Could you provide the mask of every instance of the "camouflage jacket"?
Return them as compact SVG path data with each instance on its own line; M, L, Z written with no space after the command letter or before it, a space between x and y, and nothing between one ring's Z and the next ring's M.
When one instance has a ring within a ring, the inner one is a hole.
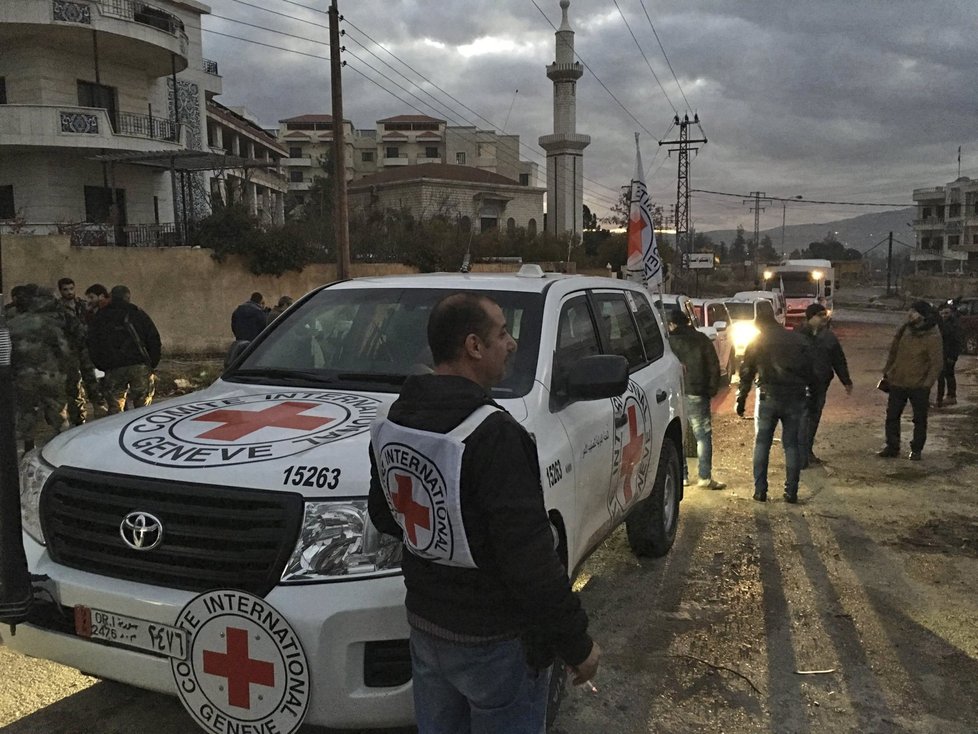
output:
M25 311L14 310L6 315L12 343L12 366L18 375L32 370L54 372L63 372L73 346L84 343L84 331L79 321L68 313L54 296L42 294L32 299Z

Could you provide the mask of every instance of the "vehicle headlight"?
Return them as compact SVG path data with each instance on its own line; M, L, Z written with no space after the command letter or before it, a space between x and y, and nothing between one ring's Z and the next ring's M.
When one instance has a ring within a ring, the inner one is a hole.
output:
M44 542L43 532L41 528L39 506L42 489L55 469L41 458L40 449L34 449L24 455L21 465L20 478L21 513L22 528L31 537L43 546Z
M366 499L360 500L306 502L300 537L281 577L282 583L322 581L341 576L363 575L399 569L403 545L400 540L382 533L374 527L369 518Z
M740 347L746 347L758 335L759 331L753 322L743 321L744 322L735 323L732 328L732 336L735 346Z

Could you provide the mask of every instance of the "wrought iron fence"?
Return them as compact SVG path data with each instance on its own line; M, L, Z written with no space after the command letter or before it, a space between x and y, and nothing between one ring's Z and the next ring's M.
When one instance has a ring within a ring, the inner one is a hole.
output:
M113 123L116 133L175 142L179 141L179 126L170 119L126 112L117 112Z
M116 16L127 19L162 30L172 35L186 36L184 25L180 19L168 12L138 0L96 0L103 14Z
M70 245L77 247L115 246L124 247L168 247L180 245L180 240L176 225L172 223L162 223L160 224L144 224L117 226L106 224L80 224L70 227Z
M204 58L202 61L202 67L204 72L213 75L219 75L219 71L218 62L208 59Z

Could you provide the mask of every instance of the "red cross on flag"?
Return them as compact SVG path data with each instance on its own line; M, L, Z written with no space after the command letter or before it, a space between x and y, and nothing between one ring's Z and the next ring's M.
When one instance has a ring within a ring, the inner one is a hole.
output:
M653 226L652 205L644 180L644 176L638 139L640 134L635 133L636 149L636 170L631 184L629 218L627 230L628 247L626 268L628 279L644 283L651 292L662 292L662 262L658 249Z

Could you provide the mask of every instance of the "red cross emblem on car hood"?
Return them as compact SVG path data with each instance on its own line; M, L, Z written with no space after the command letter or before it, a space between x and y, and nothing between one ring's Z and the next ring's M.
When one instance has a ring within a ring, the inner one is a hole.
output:
M198 437L225 441L234 441L264 428L279 428L312 431L334 420L329 417L302 415L304 411L317 407L317 403L287 401L262 410L255 411L224 409L215 410L200 416L196 416L191 420L223 424L198 435Z

